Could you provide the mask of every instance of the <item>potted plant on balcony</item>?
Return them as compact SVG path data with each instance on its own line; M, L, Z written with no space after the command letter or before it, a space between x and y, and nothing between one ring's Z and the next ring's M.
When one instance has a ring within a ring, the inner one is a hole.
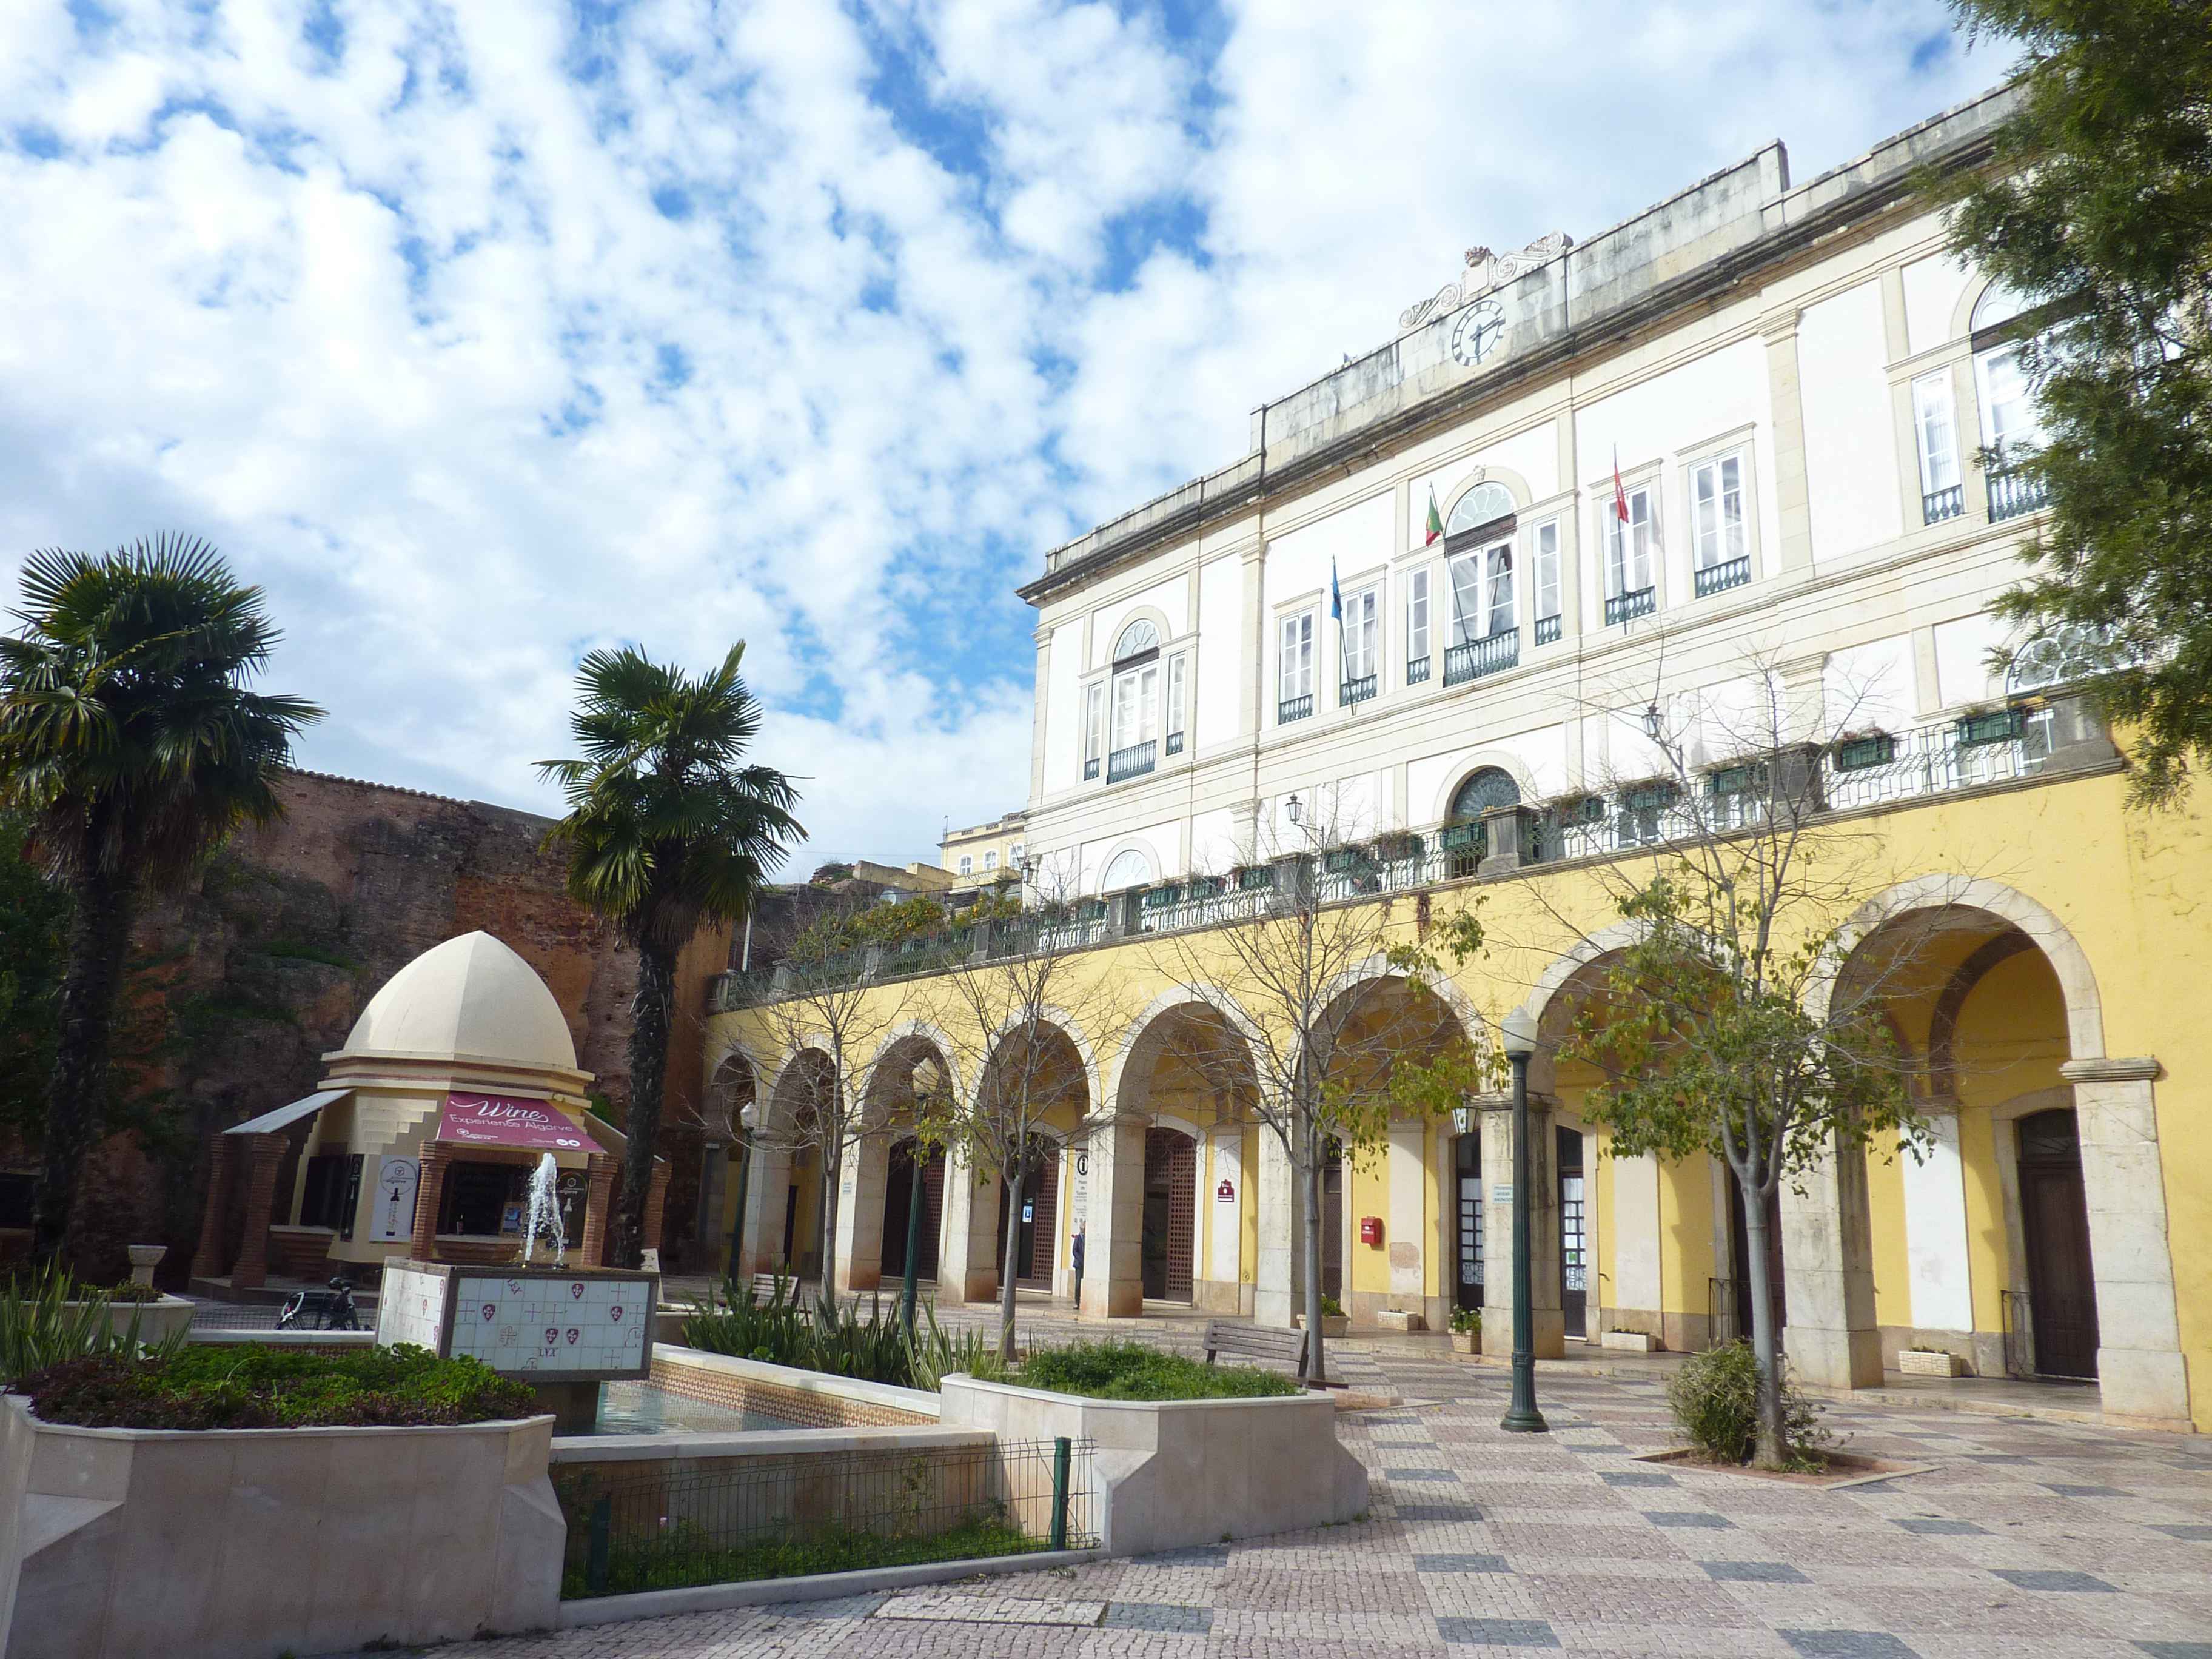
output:
M1846 729L1833 740L1832 750L1838 769L1844 771L1858 770L1890 763L1896 757L1896 738L1877 724Z
M1470 1356L1479 1353L1480 1346L1481 1315L1480 1309L1457 1309L1450 1316L1450 1344L1456 1352Z

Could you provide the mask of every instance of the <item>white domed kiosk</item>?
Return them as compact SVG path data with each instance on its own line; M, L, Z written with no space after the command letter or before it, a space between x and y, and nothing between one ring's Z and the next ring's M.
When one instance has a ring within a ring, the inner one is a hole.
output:
M251 1291L271 1271L313 1280L340 1268L366 1282L392 1255L484 1267L514 1262L520 1247L521 1209L530 1171L550 1152L559 1170L557 1190L572 1261L599 1263L622 1137L586 1115L585 1092L593 1075L577 1067L574 1040L557 999L525 958L492 934L476 931L437 944L397 972L363 1007L342 1048L325 1055L325 1074L314 1094L241 1124L220 1137L216 1176L193 1271L216 1293ZM290 1191L275 1190L289 1147L300 1152ZM234 1255L224 1249L228 1217L244 1210ZM242 1178L241 1203L227 1189Z

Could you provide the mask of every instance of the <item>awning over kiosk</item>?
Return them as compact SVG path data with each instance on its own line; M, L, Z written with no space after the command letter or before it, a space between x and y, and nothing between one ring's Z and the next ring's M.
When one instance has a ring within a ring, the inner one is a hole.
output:
M282 1131L347 1096L352 1091L343 1089L317 1092L227 1129L222 1133L231 1135L245 1135Z
M587 1152L603 1150L582 1127L545 1100L453 1092L446 1097L435 1139L450 1143L549 1151Z

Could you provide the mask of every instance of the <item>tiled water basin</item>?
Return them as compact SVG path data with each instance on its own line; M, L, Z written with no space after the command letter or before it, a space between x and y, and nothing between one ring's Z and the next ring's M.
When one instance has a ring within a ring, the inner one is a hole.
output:
M762 1413L734 1410L666 1391L648 1382L611 1382L602 1384L595 1433L601 1435L663 1434L688 1432L724 1434L745 1431L792 1430L804 1425Z

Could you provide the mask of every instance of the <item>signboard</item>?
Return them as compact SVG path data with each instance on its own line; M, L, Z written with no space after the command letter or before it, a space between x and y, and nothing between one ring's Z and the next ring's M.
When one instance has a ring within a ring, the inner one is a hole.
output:
M381 1159L369 1234L370 1242L384 1243L400 1242L410 1239L420 1167L414 1158L394 1155Z
M450 1093L442 1109L436 1139L453 1143L561 1152L591 1152L599 1150L580 1125L546 1101L495 1096Z
M1237 1197L1234 1182L1225 1176L1218 1184L1215 1194L1217 1202L1223 1204L1234 1204Z
M1492 1187L1492 1202L1502 1205L1510 1205L1513 1200L1514 1188L1510 1184L1497 1184Z
M445 1356L471 1356L501 1372L549 1382L642 1377L648 1373L658 1276L652 1273L577 1273L550 1268L477 1269L393 1260L387 1265L379 1301L376 1339L380 1346L411 1342Z
M1087 1149L1079 1149L1074 1155L1071 1189L1071 1235L1086 1232L1088 1157Z

